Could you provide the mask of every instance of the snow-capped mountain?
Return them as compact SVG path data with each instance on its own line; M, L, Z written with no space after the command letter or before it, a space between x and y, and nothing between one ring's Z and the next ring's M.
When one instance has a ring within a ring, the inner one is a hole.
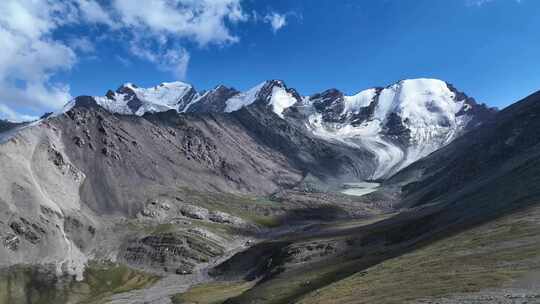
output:
M284 111L302 100L302 97L293 89L288 88L283 81L277 80L270 80L262 83L245 92L237 94L226 101L226 106L223 112L233 112L257 102L262 102L269 106L279 117L284 118Z
M293 89L287 88L283 81L277 80L272 80L263 82L247 91L242 92L220 85L213 89L200 93L195 90L193 86L182 82L163 83L151 88L142 88L130 83L124 84L115 91L108 91L106 95L93 97L98 104L112 113L141 116L146 113L153 113L174 110L181 112L233 112L257 102L265 102L279 117L283 118L283 112L288 108L301 101L302 97ZM66 106L64 112L71 107Z
M93 97L96 103L112 113L139 115L174 110L178 112L201 113L231 113L246 107L261 106L278 119L303 128L308 135L330 142L355 148L361 151L370 153L375 159L375 168L368 178L379 179L388 177L421 158L446 145L468 130L491 118L495 111L479 104L474 100L444 81L433 79L406 79L384 88L380 87L363 90L357 94L349 96L334 88L308 97L302 96L279 80L265 81L244 92L221 85L204 92L197 92L192 85L181 82L163 83L157 86L145 89L129 83L122 86L114 92L110 91L103 97ZM65 112L73 106L73 102L61 111Z
M126 114L132 114L140 116L148 112L162 112L170 110L183 111L191 102L199 97L199 93L191 85L181 82L172 82L168 83L163 83L157 86L150 88L140 88L133 84L129 83L124 84L114 92L109 90L105 97L93 97L98 104L113 113Z
M371 178L375 179L387 177L412 163L449 143L464 132L480 123L493 113L492 109L479 105L472 99L441 80L431 79L411 79L401 81L385 88L374 88L365 90L353 96L347 96L336 90L330 90L311 96L308 101L309 108L303 107L307 118L306 125L313 134L331 141L337 141L350 145L368 149L377 157L378 166Z
M183 112L192 112L190 113L199 112L215 112L219 113L225 111L226 105L227 100L241 93L235 89L231 88L221 85L219 85L213 89L205 92L187 106L184 108Z

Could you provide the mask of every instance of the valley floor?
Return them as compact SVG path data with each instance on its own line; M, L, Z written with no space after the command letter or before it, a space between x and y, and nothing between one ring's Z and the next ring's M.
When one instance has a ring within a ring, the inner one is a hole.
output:
M540 207L532 207L438 241L394 258L390 258L371 267L362 268L361 264L365 262L361 259L345 261L335 257L333 263L321 264L312 264L308 269L297 264L284 271L285 276L278 274L262 281L252 282L235 280L205 283L191 288L184 293L172 297L175 303L297 303L301 304L322 303L416 303L420 304L431 303L449 304L468 303L540 303ZM340 233L324 234L317 236L319 240L336 237ZM348 227L356 225L351 222Z
M170 248L163 251L155 251L138 265L108 264L90 263L83 282L59 284L64 287L53 293L54 288L39 285L44 279L39 280L34 277L45 272L24 268L1 274L0 299L13 299L4 303L112 303L116 304L139 303L193 303L202 304L235 303L302 304L391 303L444 304L473 303L540 303L540 206L530 207L436 241L420 245L413 243L397 246L380 243L373 233L393 227L397 213L382 212L344 196L332 196L317 194L288 193L272 200L232 196L218 198L194 192L186 194L183 198L212 210L226 210L247 221L256 222L259 228L240 229L225 223L214 223L193 218L166 224L155 219L140 219L116 223L106 235L114 235L120 239L103 240L102 247L113 248L113 243L135 235L138 241L131 241L127 244L135 248L147 238L186 237L193 253L204 257L191 273L181 274L159 269L171 265L159 261L160 258L172 258L163 252L177 248L175 244L157 244L158 248ZM208 241L221 240L213 245L224 251L213 256L211 247L199 247L206 239L188 238L193 229L210 233ZM354 217L342 217L341 213L333 209L325 209L325 202L336 201ZM282 212L282 208L300 205L305 202L304 209ZM103 258L115 252L105 251L100 253ZM356 214L361 206L364 213Z

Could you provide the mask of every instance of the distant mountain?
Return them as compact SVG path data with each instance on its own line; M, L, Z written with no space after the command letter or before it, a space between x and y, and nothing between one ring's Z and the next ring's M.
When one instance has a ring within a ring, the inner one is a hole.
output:
M203 93L182 82L168 83L145 89L128 83L102 97L78 96L59 111L22 126L0 121L0 211L0 268L16 265L52 265L56 274L67 273L81 280L90 260L115 261L160 273L183 275L223 255L224 248L238 250L249 247L245 252L262 268L261 276L271 279L282 266L297 258L301 267L316 269L310 259L336 265L334 258L355 259L364 257L378 261L413 248L418 240L426 241L528 205L540 197L537 160L539 155L540 92L499 112L477 102L444 81L429 79L404 80L389 86L368 89L351 96L334 89L304 97L280 80L266 81L243 93L221 85ZM324 220L374 215L399 210L399 214L372 226L339 229L329 226L331 239L323 237L314 244L311 240ZM344 183L358 182L377 178L384 186L378 191L364 197L351 197L340 194ZM293 220L300 225L308 241L293 238L252 246L247 240L290 231ZM378 248L383 243L384 254L365 253L366 246ZM245 265L241 254L230 260ZM250 294L258 296L258 284ZM259 249L267 256L261 260Z
M5 120L1 120L0 118L0 133L11 130L12 129L19 125L20 124L12 122Z
M402 206L418 206L435 202L459 202L461 197L468 197L467 201L473 197L477 197L475 204L466 207L475 207L484 206L483 211L488 212L501 208L516 208L522 203L530 202L532 198L540 194L538 179L540 167L537 163L540 158L540 110L540 91L500 111L494 118L456 140L451 144L406 168L385 182L389 185L401 185L404 197Z
M243 108L263 105L280 118L316 137L335 144L344 145L373 154L375 164L373 171L362 178L377 179L388 177L417 160L446 145L462 134L490 119L496 113L495 109L477 103L474 99L459 91L452 85L436 79L410 79L385 87L367 89L355 95L348 96L334 88L311 96L301 96L296 90L287 87L283 81L275 80L266 81L245 92L241 92L221 85L211 90L199 93L190 85L181 82L165 83L149 89L139 88L132 84L125 84L114 92L109 91L105 97L93 97L98 104L113 113L141 115L172 110L193 113L228 113L237 111Z
M479 302L504 303L509 299L538 298L538 280L536 276L536 263L540 246L538 238L538 202L540 198L540 102L540 91L499 112L493 117L442 148L410 165L384 181L381 189L365 197L366 201L388 203L398 213L381 221L363 226L323 231L262 243L238 254L214 269L215 276L252 279L257 278L260 283L230 299L227 303L281 303L380 303L475 303Z
M365 90L353 96L347 96L335 89L311 96L302 108L305 115L308 128L316 135L331 141L338 141L349 145L363 147L372 152L377 157L378 165L371 178L375 179L387 177L417 160L446 145L467 131L490 119L497 111L478 104L475 100L458 91L443 81L431 79L414 79L401 81L385 88L376 88Z
M94 97L95 101L104 108L113 113L125 114L127 115L131 114L140 116L146 113L161 112L171 110L175 110L181 112L185 108L189 106L191 102L199 97L199 93L190 85L182 82L172 82L170 83L163 83L157 86L150 88L140 88L133 84L127 83L121 86L115 91L108 91L105 97Z

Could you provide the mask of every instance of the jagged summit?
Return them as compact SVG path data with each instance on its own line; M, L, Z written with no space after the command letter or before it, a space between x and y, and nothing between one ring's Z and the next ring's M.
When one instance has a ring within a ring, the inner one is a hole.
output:
M111 112L122 114L132 114L140 116L148 112L159 112L171 110L181 111L193 100L199 97L199 94L192 85L182 82L165 82L150 88L141 88L131 83L126 83L113 92L110 89L104 97L93 97L98 104Z
M227 100L226 105L225 112L233 112L250 105L258 101L265 102L279 117L284 118L283 114L286 109L301 101L302 99L300 95L293 89L288 88L282 80L270 80L259 84L246 92L238 94Z
M173 82L165 83L149 88L141 88L131 83L124 84L115 91L110 91L103 97L78 97L78 102L91 103L92 99L99 105L113 113L143 116L146 113L152 113L170 111L196 113L231 113L246 107L261 106L274 116L302 128L309 134L327 141L347 145L354 148L369 151L376 159L376 168L369 178L375 179L386 178L419 159L446 145L465 132L491 118L496 110L480 104L450 84L438 79L421 78L401 80L385 87L368 88L353 95L348 95L336 89L331 89L309 96L302 96L295 89L288 87L283 80L271 80L265 81L244 92L220 84L209 91L199 92L191 85L183 82ZM72 107L73 103L64 108L63 113Z
M350 145L365 147L378 157L378 166L372 177L375 179L387 177L419 159L447 144L466 131L492 116L496 110L477 104L475 100L460 92L452 86L441 80L421 78L422 79L406 79L384 88L371 88L349 97L336 90L330 90L311 96L308 101L312 106L306 115L308 128L316 135L330 140L343 142Z
M98 105L113 113L142 116L146 113L162 112L172 110L179 112L233 112L258 101L265 102L279 116L283 118L283 111L303 99L294 89L288 88L282 80L267 80L247 91L242 92L230 87L219 85L209 91L198 92L192 85L182 82L165 82L150 88L141 88L130 82L124 84L114 91L110 90L103 96L92 97ZM66 105L61 112L67 111L74 105L73 101Z

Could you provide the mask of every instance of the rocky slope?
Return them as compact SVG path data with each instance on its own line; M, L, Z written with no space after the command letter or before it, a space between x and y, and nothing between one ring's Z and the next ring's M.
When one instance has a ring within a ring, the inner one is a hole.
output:
M4 178L0 184L0 239L0 267L20 264L41 265L59 275L65 274L84 280L85 267L91 259L117 261L148 270L165 272L187 271L198 264L225 252L228 240L214 237L207 231L216 225L227 231L227 236L256 231L261 224L254 219L262 218L261 222L271 221L272 212L281 213L288 209L316 207L314 199L307 205L281 203L275 211L269 212L270 203L260 208L251 199L231 214L231 209L236 198L218 212L215 208L227 193L258 195L264 196L294 187L301 182L308 171L317 176L339 175L349 167L351 159L339 157L345 153L358 158L351 148L340 150L283 125L285 121L268 116L266 110L255 107L230 114L201 114L179 115L176 110L154 113L145 113L141 116L112 113L100 105L94 97L79 97L65 110L19 129L16 133L8 132L0 146L0 170ZM256 137L257 133L277 122L281 123L279 137L288 138L289 146L273 147L269 143L278 138ZM147 228L162 224L181 226L186 217L189 223L182 231L148 233ZM218 196L193 202L187 193L222 193ZM203 213L187 211L179 205L191 205L197 208L212 201ZM132 219L149 224L130 226L120 224ZM152 207L151 202L158 199L168 201L161 207ZM179 260L186 259L184 267L172 266ZM294 148L299 140L310 145ZM193 231L202 231L202 235L193 236ZM260 214L246 217L252 210ZM328 163L320 155L334 160ZM350 208L363 209L362 204ZM216 243L206 249L206 243Z
M190 85L181 82L167 83L148 89L139 88L131 84L124 85L115 92L109 91L105 97L94 97L97 103L113 113L141 115L174 109L179 112L202 113L231 113L244 108L261 107L287 121L288 125L294 126L307 136L312 136L335 145L347 146L362 153L371 154L371 163L365 166L373 168L365 170L359 178L368 179L379 179L388 177L421 158L446 145L466 132L491 119L497 111L477 103L474 99L459 91L452 85L436 79L407 79L386 87L370 88L350 97L335 89L328 90L311 96L302 96L295 90L288 87L283 81L273 80L264 82L245 92L241 92L221 85L203 93L199 93Z
M313 225L331 220L370 216L389 211L388 198L396 199L403 185L403 207L432 203L442 190L434 186L463 177L463 182L476 177L454 168L429 168L425 172L458 172L453 176L431 184L431 176L418 171L415 164L388 181L384 193L360 198L352 198L333 193L345 182L386 177L436 149L449 145L441 151L457 151L470 135L489 133L483 125L493 126L493 112L442 81L420 79L403 81L389 87L364 91L354 96L346 96L335 89L306 98L280 81L267 81L244 93L222 86L203 93L184 83L166 83L147 90L128 83L103 97L80 96L57 112L25 126L0 125L4 130L0 136L0 171L5 178L0 183L0 268L20 264L39 265L59 276L66 275L83 281L90 261L122 263L161 275L179 276L202 270L200 266L236 250L230 244L239 244L270 227L282 226L264 234L264 239L291 232L290 224ZM275 260L263 268L255 277L271 278L272 271L309 261L327 263L352 248L355 255L372 236L362 227L360 236L351 236L359 230L331 228L316 238L302 236L271 244L268 258ZM409 213L395 221L380 224L394 237L406 223L425 220L432 215L430 209L424 213ZM398 242L424 234L425 230L406 230L405 235L395 236ZM447 152L458 161L469 161L461 153ZM246 252L247 256L268 245L263 243ZM442 223L450 222L459 213L449 213ZM522 143L522 138L516 135L510 142ZM496 117L514 117L505 111ZM289 252L298 252L292 260L288 258ZM430 157L423 164L437 163ZM517 155L523 151L512 150L507 153ZM523 124L516 132L529 126Z
M157 86L150 88L140 88L133 84L129 83L124 84L115 91L109 90L104 97L96 97L94 98L99 105L113 113L138 115L140 116L146 113L161 112L171 110L182 111L189 106L192 101L199 98L199 94L191 85L181 82L172 82L170 83L163 83Z
M375 179L388 177L417 160L446 145L461 135L488 120L496 111L476 103L473 99L458 91L452 86L440 80L428 79L402 80L385 88L376 88L365 90L353 96L347 96L336 90L330 90L311 96L301 108L305 113L308 128L315 134L330 141L336 141L366 149L375 155L377 162L377 168L370 178Z
M228 299L226 303L398 303L416 300L420 303L485 303L519 303L537 300L539 244L535 231L539 229L537 218L540 195L540 138L537 131L540 127L537 117L540 113L540 91L498 113L492 120L425 158L404 169L384 183L382 191L368 195L368 200L376 199L381 194L397 191L401 197L401 212L375 223L364 225L352 222L342 226L333 225L259 244L237 255L216 268L215 274L221 278L251 280L258 279L257 284ZM266 260L254 259L263 255Z

